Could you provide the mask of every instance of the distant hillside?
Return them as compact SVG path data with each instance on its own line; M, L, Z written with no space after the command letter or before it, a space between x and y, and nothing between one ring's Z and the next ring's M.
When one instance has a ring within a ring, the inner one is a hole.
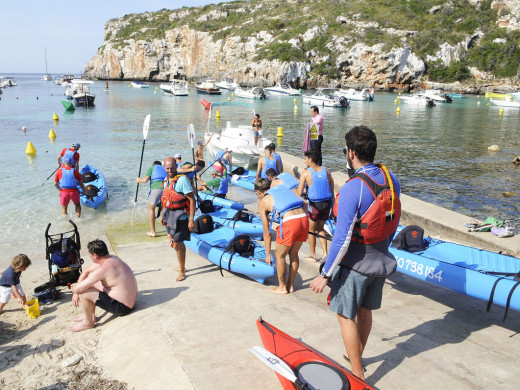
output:
M183 76L190 79L232 77L242 84L271 84L280 80L292 82L296 87L354 85L373 85L380 89L406 88L421 80L444 82L460 81L475 85L498 78L510 83L518 84L520 56L520 2L511 0L493 1L374 0L370 1L324 0L252 0L216 4L207 6L129 15L108 21L105 27L105 40L95 56L85 67L87 77L103 79L167 80Z

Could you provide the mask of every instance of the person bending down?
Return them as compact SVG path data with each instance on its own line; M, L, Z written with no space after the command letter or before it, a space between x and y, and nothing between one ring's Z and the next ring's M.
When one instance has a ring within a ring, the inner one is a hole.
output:
M97 306L117 316L123 316L129 314L134 308L138 290L136 278L128 265L117 257L109 254L106 244L101 240L97 239L88 243L88 252L93 263L82 272L77 282L72 288L73 293L72 302L75 307L81 306L83 314L75 319L75 323L68 327L69 331L77 332L93 328L96 322L95 307Z

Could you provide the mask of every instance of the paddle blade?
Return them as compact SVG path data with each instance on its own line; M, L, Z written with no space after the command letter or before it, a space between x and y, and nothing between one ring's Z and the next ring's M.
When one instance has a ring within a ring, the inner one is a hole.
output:
M148 114L145 118L143 126L143 137L145 141L147 138L148 131L149 127L150 118L150 114Z
M250 351L256 356L265 364L287 379L294 383L297 381L297 377L294 374L293 370L281 359L275 355L270 352L259 346L250 347Z
M187 135L189 140L190 146L193 149L195 146L195 132L194 125L192 124L190 124L187 129Z

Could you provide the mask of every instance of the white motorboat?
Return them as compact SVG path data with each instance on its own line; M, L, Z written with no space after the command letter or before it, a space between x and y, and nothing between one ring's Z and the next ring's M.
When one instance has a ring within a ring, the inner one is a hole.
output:
M61 86L66 87L72 86L73 80L75 80L75 76L72 74L65 74L61 76L60 83L59 85L63 85Z
M71 96L76 106L82 106L86 107L93 106L95 99L95 95L90 92L90 86L94 84L94 82L89 80L74 79L71 86L67 90L67 97Z
M14 77L10 76L6 76L4 77L0 77L0 87L8 87L17 86Z
M269 96L262 87L254 87L246 90L239 87L235 91L236 98L237 97L249 99L255 99L264 100L269 98Z
M62 84L61 77L62 76L56 76L54 79L54 84L56 85L60 85Z
M147 83L140 81L132 81L131 84L132 87L137 88L149 88L149 85Z
M200 83L201 84L196 84L195 86L197 93L202 94L219 95L222 93L221 89L216 86L215 80L207 80Z
M251 103L247 103L228 101L211 102L206 131L204 138L205 142L208 142L207 149L214 159L218 152L226 150L232 151L232 167L241 166L245 168L254 168L258 161L260 155L271 141L263 137L258 140L257 146L255 146L254 139L254 133L250 121L255 114L254 107ZM215 120L221 118L224 123L219 133L218 127L221 122ZM217 112L222 112L221 117L214 117Z
M335 96L333 93L334 89L319 88L313 95L308 94L304 94L302 99L304 104L305 103L318 106L333 107L341 107L345 108L350 106L350 102L346 97L342 96Z
M374 101L374 92L373 88L368 89L366 88L360 91L353 88L347 89L341 89L334 92L334 95L340 97L344 97L351 101Z
M160 84L159 88L166 94L176 96L188 96L189 94L189 86L187 81L183 80L178 80L174 79L170 84Z
M407 104L410 104L422 107L433 107L436 105L434 101L428 97L424 95L420 94L414 94L416 95L403 96L399 96L397 100Z
M503 100L494 99L490 99L490 103L497 106L509 108L520 108L520 103L519 101L515 101L511 95L507 95L505 99Z
M216 83L215 85L222 90L225 90L234 91L238 88L240 88L240 85L233 80L235 79L229 79L229 78Z
M292 88L291 87L288 83L283 83L279 82L278 84L272 87L265 88L265 90L271 94L275 95L292 96L299 96L301 95L300 91L297 90Z
M443 94L440 90L436 89L436 90L431 89L427 89L422 92L417 93L420 95L423 95L438 103L450 103L452 102L452 98L448 95L447 94Z

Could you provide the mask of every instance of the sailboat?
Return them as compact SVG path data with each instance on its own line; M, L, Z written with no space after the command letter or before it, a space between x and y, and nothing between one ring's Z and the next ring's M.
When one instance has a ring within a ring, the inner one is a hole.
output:
M45 62L46 74L43 76L42 80L47 81L52 81L52 76L48 73L47 66L46 49L45 50Z

